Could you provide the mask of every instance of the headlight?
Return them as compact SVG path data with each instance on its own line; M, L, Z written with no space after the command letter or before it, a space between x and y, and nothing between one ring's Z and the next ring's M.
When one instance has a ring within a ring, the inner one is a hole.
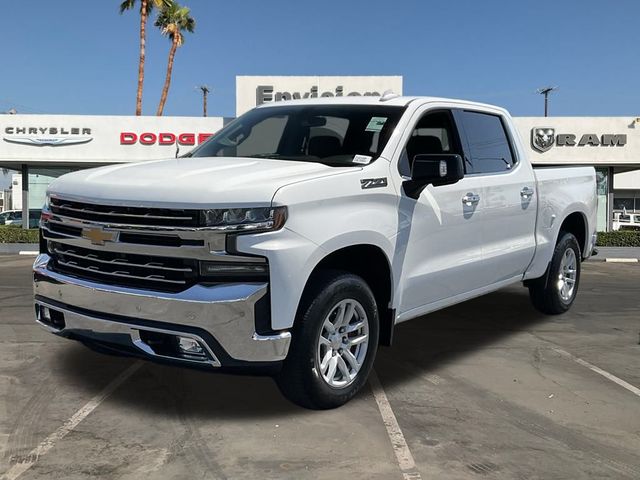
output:
M282 228L286 220L287 211L285 207L260 207L256 208L209 209L201 211L201 225L218 230L231 231L263 231L276 230Z
M40 226L51 218L52 214L50 208L50 197L48 193L45 197L45 201L41 211L41 215L39 225Z

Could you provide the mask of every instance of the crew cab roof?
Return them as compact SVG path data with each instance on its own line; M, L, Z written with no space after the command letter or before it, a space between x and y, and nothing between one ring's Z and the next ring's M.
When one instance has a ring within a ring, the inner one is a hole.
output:
M344 96L340 97L321 97L265 103L256 108L266 108L282 106L307 105L383 105L404 107L413 102L419 102L420 104L431 103L445 103L457 105L463 108L474 108L498 110L507 113L503 108L497 106L465 100L447 98L424 96L396 96L385 99L380 96Z

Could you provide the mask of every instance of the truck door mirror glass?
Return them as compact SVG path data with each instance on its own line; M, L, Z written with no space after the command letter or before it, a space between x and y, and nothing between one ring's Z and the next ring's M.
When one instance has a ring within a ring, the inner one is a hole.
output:
M414 157L412 166L411 179L403 183L404 189L408 196L413 198L417 198L422 190L429 184L436 186L454 184L464 177L464 163L462 157L457 154L419 154Z

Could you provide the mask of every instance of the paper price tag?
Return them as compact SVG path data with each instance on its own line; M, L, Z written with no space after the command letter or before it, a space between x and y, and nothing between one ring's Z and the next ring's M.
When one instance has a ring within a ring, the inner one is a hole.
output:
M356 154L353 159L353 163L362 164L364 165L369 164L372 159L372 157L370 156L362 155Z

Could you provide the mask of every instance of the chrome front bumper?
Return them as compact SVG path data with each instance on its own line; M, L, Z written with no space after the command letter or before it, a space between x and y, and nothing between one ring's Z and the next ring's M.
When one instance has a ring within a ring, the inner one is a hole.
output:
M205 346L210 358L205 362L212 366L223 366L247 362L261 363L282 361L286 357L291 339L291 334L285 331L272 335L258 335L255 330L255 305L267 292L267 283L240 283L211 286L196 285L180 293L165 293L99 284L56 273L47 268L50 257L46 255L39 255L34 264L34 291L36 307L45 306L61 312L64 316L64 327L58 328L38 320L41 325L58 335L85 338L89 340L112 339L125 340L142 355L165 358L141 341L141 332L169 333L193 338Z

